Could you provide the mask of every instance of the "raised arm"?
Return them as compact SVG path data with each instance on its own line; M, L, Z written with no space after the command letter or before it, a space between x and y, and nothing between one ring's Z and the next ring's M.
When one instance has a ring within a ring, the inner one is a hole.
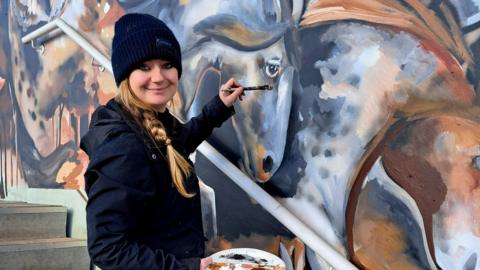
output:
M233 105L237 99L241 99L243 92L243 88L232 78L220 87L218 95L213 98L210 102L206 104L199 115L193 118L185 124L180 134L179 139L187 154L193 153L200 143L210 136L215 127L220 127L222 123L226 121L228 118L234 114ZM228 89L235 90L232 92L224 91Z

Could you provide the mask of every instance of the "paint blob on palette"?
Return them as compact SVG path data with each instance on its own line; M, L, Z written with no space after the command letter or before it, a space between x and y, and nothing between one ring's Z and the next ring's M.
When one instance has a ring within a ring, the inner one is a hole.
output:
M237 248L235 249L229 249L218 252L212 255L212 263L209 267L209 270L228 270L232 269L239 270L285 270L285 263L281 259L274 255L270 253L261 250L248 248Z

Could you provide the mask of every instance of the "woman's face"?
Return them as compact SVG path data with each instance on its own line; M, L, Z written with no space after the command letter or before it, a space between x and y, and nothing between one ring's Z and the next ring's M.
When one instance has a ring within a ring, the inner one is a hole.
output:
M178 88L178 70L168 61L160 59L155 59L153 60L145 61L140 67L131 72L129 79L129 85L135 95L142 101L154 107L158 111L163 112L165 109L167 104L174 96Z

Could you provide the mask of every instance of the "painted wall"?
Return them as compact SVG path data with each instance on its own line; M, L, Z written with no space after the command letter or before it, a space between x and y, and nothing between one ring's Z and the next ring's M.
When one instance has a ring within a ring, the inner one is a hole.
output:
M215 93L221 83L233 75L245 85L273 84L273 91L249 92L243 101L236 105L236 115L208 140L235 164L273 195L319 235L362 269L480 269L480 117L478 103L480 44L480 2L473 0L403 0L231 1L227 0L167 1L104 0L100 1L20 1L1 1L0 12L0 76L6 80L0 82L0 161L1 165L0 198L34 200L45 197L39 192L46 189L57 194L48 196L76 202L76 210L82 205L83 172L89 160L78 148L79 139L86 132L93 109L116 94L112 76L92 65L91 58L65 35L35 41L33 45L21 43L20 38L53 18L60 16L79 31L103 53L108 56L114 21L126 12L145 12L161 18L174 29L182 46L184 71L174 113L184 121L196 114ZM199 157L199 174L215 191L218 232L216 247L258 242L278 253L279 237L293 249L289 232L249 200L238 198L239 204L229 204L229 194L240 194L233 185L217 181L225 176L212 173L211 165ZM297 253L306 254L311 269L328 269L328 265L308 249L297 247ZM246 218L258 222L259 227L240 222ZM246 211L232 211L232 205L245 207Z

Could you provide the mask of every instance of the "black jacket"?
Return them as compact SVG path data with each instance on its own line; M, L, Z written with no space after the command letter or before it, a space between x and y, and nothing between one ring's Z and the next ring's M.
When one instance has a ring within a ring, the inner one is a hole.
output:
M182 197L173 185L166 158L165 145L157 144L159 148L152 144L149 138L121 108L117 102L111 100L105 106L101 106L94 112L88 133L82 138L81 147L90 157L90 162L85 174L86 190L89 198L86 209L87 216L88 249L93 262L103 269L199 269L200 258L204 256L204 242L198 181L194 172L186 182L187 191L198 194L191 199ZM187 159L200 143L210 135L214 127L218 127L233 114L233 108L227 108L218 96L205 106L201 114L184 125L179 122L167 112L156 114L164 125L175 149Z

